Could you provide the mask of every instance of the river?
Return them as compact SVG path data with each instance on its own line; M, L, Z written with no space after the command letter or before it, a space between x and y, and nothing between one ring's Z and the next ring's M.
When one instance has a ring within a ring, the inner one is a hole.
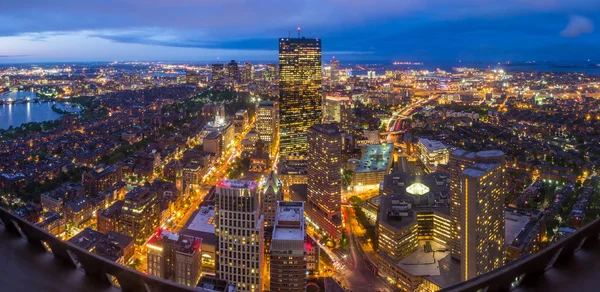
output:
M68 103L46 102L19 102L11 104L0 104L0 129L8 129L10 126L17 127L25 123L34 122L40 122L59 119L62 115L52 110L52 105L55 104L60 108L64 110L68 110L74 112L79 112L81 109L77 107L69 105ZM35 98L35 92L25 91L20 91L18 92L10 92L0 93L0 100L20 100L30 98Z

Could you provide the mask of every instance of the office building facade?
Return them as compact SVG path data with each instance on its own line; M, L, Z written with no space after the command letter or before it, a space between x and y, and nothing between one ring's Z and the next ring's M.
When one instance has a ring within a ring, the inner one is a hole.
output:
M286 202L280 201L277 205L276 215L270 251L270 291L276 292L293 291L301 292L306 290L305 238L306 234L304 216L304 202Z
M506 187L505 172L505 158L503 152L495 150L478 152L474 153L462 150L456 150L451 153L449 165L451 180L450 196L451 200L452 234L451 249L453 257L460 259L461 263L461 280L467 280L500 267L504 264L505 218L504 208Z
M236 283L238 291L263 291L264 247L264 227L263 218L260 213L260 203L257 183L253 181L237 180L220 180L216 188L216 230L218 241L218 264L217 273L220 279Z
M341 228L339 221L341 209L341 134L338 127L333 124L315 124L308 130L308 137L309 151L307 157L307 173L308 179L307 194L310 210L316 212L311 218L319 227L324 229L334 239L339 236L338 230ZM311 211L307 214L313 214Z
M279 42L279 79L280 101L280 155L284 158L293 154L304 155L308 147L306 137L308 128L321 121L322 101L320 90L322 85L321 44L320 39L292 38L281 38Z

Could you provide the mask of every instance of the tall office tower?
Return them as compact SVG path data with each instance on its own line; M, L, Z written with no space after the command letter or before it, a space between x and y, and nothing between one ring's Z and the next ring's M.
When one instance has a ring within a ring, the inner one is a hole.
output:
M247 83L253 80L254 78L254 67L251 63L247 62L244 63L242 78L242 82Z
M216 188L216 230L218 241L218 275L220 279L237 283L237 291L263 291L264 245L263 241L264 233L263 218L260 214L260 203L257 183L253 181L237 180L220 180Z
M277 205L276 217L270 252L270 291L277 292L297 291L299 292L306 291L306 269L304 241L306 236L304 214L304 202L286 202L280 201Z
M339 81L339 61L334 59L332 59L330 65L330 70L331 78L330 78L332 86L333 85L337 85Z
M142 246L153 233L155 229L160 225L160 208L158 200L157 193L151 190L149 185L136 187L126 195L118 222L118 231L135 239L136 246Z
M460 222L461 232L461 280L465 281L503 266L504 262L505 216L504 212L506 184L504 177L505 167L503 163L477 163L464 169L459 177L461 214Z
M276 138L275 136L277 132L277 122L276 111L275 106L273 101L261 101L258 106L257 113L256 127L258 132L259 138L264 142L272 145Z
M324 115L324 122L334 122L339 124L340 130L344 133L348 133L351 126L352 118L352 101L349 97L333 96L326 96L325 100Z
M459 149L450 153L450 157L448 163L449 172L451 181L450 188L450 211L452 219L452 224L451 228L452 232L452 239L450 243L451 254L452 258L461 259L461 240L462 242L461 230L462 206L460 201L462 190L461 182L460 178L462 171L468 167L477 163L498 163L504 165L505 161L504 153L497 150L474 152Z
M322 101L320 92L322 81L321 50L321 41L317 39L295 38L281 38L279 42L279 79L280 101L280 156L285 158L293 154L305 155L307 150L307 141L306 136L308 128L321 121Z
M235 60L230 60L232 61L228 64L227 65L227 72L230 83L231 82L235 81L236 82L240 82L240 72L238 64Z
M212 64L211 69L212 69L211 74L212 72L212 82L214 83L219 82L223 82L226 76L225 68L224 64Z
M268 82L272 82L278 80L276 79L277 77L277 69L275 64L267 64L266 70L263 73L264 80Z
M308 153L307 158L308 186L307 186L309 206L317 212L310 219L331 235L332 238L337 238L339 226L338 221L341 210L341 146L341 134L338 127L333 124L316 124L311 126L308 132Z
M261 203L261 207L262 209L261 214L263 215L265 228L271 228L274 226L277 207L278 202L283 200L282 182L275 173L276 172L272 171L267 178L264 185L262 186Z

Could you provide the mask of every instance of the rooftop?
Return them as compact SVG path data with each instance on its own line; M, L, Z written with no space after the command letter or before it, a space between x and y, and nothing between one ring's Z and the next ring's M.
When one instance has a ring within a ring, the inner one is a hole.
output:
M215 226L213 220L214 220L215 212L214 206L203 206L198 211L190 223L187 228L192 230L211 233L215 233Z
M334 124L315 124L309 128L312 130L321 133L329 135L333 135L340 134L340 132L338 126Z
M305 230L304 213L304 203L291 201L286 202L280 201L277 208L275 224L272 236L273 240L304 240L306 234Z
M418 201L425 200L428 202L435 202L436 200L439 202L446 201L448 198L450 186L450 178L446 173L440 172L435 172L430 174L419 176L414 176L405 172L395 172L385 176L383 183L383 193L389 195L393 194L400 195L415 195L424 196Z
M530 216L524 214L514 213L509 211L505 211L505 244L511 244L524 229L525 227L531 220Z
M260 107L272 107L274 104L274 102L269 100L263 100L265 101L261 101L259 104Z
M258 187L258 183L256 181L250 180L243 180L225 179L221 179L217 184L218 187L227 188L248 189L248 188L252 189L256 189Z
M96 245L104 235L103 233L97 231L90 228L86 228L74 236L67 241L85 249L89 250Z
M355 170L355 172L388 171L391 161L391 156L393 151L394 145L393 143L386 143L384 144L380 144L368 145L360 161Z
M447 146L445 145L441 142L424 138L418 138L419 142L424 145L427 149L429 151L439 151L437 150L447 149Z
M476 163L463 170L462 174L465 175L472 177L479 177L485 174L493 169L498 166L498 163Z

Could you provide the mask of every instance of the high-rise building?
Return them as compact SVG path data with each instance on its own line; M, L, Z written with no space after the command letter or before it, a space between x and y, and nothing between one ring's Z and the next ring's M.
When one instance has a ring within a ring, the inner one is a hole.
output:
M240 82L240 76L241 78L239 67L237 62L234 61L236 60L230 60L232 61L228 64L227 65L227 71L228 77L230 82Z
M122 209L119 218L118 226L119 232L134 238L136 246L142 246L153 233L155 229L160 225L160 207L156 193L151 190L149 185L137 187L126 194Z
M226 74L225 68L224 64L212 64L211 68L212 70L212 81L213 83L222 82L225 80Z
M339 220L341 209L341 135L337 126L333 124L316 124L311 126L308 132L308 150L307 160L308 184L307 188L309 205L310 209L315 211L311 219L328 233L335 239L340 236L339 231L340 227Z
M199 280L202 274L202 256L201 247L202 241L201 239L160 230L147 242L147 266L148 274L162 278L171 280L184 285L195 287Z
M264 71L263 72L263 77L265 81L270 82L276 81L277 69L275 64L267 64L266 70Z
M253 80L254 78L254 66L250 63L245 61L242 73L242 82L247 83Z
M264 247L264 231L263 218L260 213L260 203L257 183L253 181L237 180L220 180L216 188L216 229L218 241L218 265L217 272L220 279L226 280L237 284L238 291L263 291Z
M325 100L324 115L323 113L325 123L333 122L338 123L341 131L345 133L348 133L351 126L352 118L352 101L349 97L333 96L326 96Z
M304 202L286 202L280 201L277 205L276 215L270 251L270 291L276 292L291 291L306 292L306 274L305 251L305 239L306 233L304 215Z
M263 215L265 228L271 228L274 226L278 202L283 200L283 196L282 183L273 170L268 176L265 183L262 187L261 202L261 207L262 209L261 214Z
M308 147L306 137L308 128L321 121L322 101L320 91L322 83L321 48L321 43L320 39L292 38L281 38L279 42L279 79L280 101L280 155L284 158L292 154L305 155Z
M450 243L451 254L453 258L460 259L461 257L461 243L462 241L461 230L462 207L460 199L463 191L460 178L463 171L466 168L477 163L499 163L504 165L505 159L503 152L494 150L488 151L472 152L460 149L458 149L450 153L450 157L448 163L448 167L451 181L449 198L451 202L450 209L452 220L452 224L451 228L452 232L452 239Z
M460 195L461 213L460 223L461 229L461 280L465 281L498 268L504 265L505 217L504 209L505 195L504 165L499 163L476 163L462 171L460 178L461 191Z
M257 127L258 134L261 140L268 144L272 144L275 140L275 136L277 132L277 122L276 111L275 106L273 101L260 101L257 111L257 118L256 122L257 124L256 129Z
M418 156L422 163L429 172L435 171L438 165L442 164L443 165L447 164L449 159L449 148L441 142L424 138L419 138L418 140L417 147L419 154Z
M337 85L339 81L339 61L334 59L332 59L330 63L330 70L331 78L330 78L332 86L333 85Z

